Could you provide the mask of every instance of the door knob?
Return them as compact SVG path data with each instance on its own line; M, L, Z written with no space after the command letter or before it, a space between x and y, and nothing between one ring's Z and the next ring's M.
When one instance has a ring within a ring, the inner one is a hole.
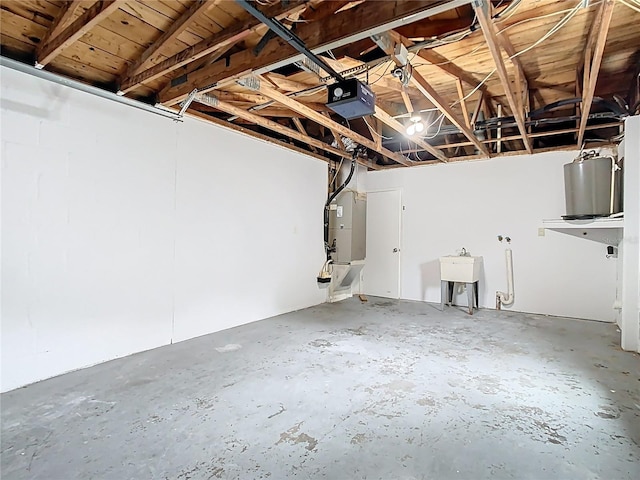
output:
M393 251L395 253L396 253L400 250L398 248L394 248Z

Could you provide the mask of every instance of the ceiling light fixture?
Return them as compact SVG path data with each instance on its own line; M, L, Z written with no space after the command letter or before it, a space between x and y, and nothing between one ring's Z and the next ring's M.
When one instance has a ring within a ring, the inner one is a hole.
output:
M408 136L412 136L417 133L423 132L425 130L425 126L420 115L416 115L412 114L410 117L410 121L406 128L406 133Z

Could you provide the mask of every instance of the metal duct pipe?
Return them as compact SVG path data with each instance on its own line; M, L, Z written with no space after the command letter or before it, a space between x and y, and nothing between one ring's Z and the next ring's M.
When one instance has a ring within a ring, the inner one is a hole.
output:
M62 76L43 69L36 69L35 67L22 63L15 60L0 56L0 65L39 78L80 91L135 108L171 119L175 121L181 121L182 119L178 113L153 106L137 100L115 94L115 93L74 80Z

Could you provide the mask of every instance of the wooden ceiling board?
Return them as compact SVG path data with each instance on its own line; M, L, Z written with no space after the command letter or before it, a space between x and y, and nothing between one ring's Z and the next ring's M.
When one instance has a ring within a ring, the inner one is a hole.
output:
M80 40L86 43L118 57L124 60L128 60L136 58L142 54L146 47L130 40L118 34L111 31L100 25L98 25L85 34Z
M67 47L62 54L67 57L77 62L85 64L95 69L118 76L126 69L128 62L117 56L113 55L106 51L95 47L80 40ZM53 63L57 62L54 59Z
M145 47L150 46L154 39L161 35L162 31L152 26L140 19L121 9L118 9L111 15L100 23L104 28L115 33L129 40Z
M0 41L2 52L8 55L15 55L32 49L33 45L25 42L20 39L16 39L12 37L7 35L2 31L0 31Z
M1 31L6 35L30 45L38 45L47 32L48 28L29 19L20 16L12 11L6 10L2 10L0 14L2 21L2 26Z
M110 74L101 70L96 69L86 64L77 61L66 56L64 52L55 58L55 62L50 63L50 70L56 72L87 82L92 81L93 83L110 84L114 83L117 79L117 75Z
M22 1L3 1L0 5L0 11L6 11L11 12L35 23L43 25L50 26L53 20L57 15L61 7L59 7L43 0L26 0Z
M170 18L177 19L181 14L187 10L187 7L177 2L172 1L158 0L137 0L138 3L143 4L152 9L165 16Z

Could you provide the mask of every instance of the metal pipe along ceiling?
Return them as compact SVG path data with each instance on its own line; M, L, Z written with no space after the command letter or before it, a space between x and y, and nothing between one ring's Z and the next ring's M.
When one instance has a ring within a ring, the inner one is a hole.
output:
M175 121L181 121L181 116L176 112L169 111L143 102L126 97L120 96L115 93L74 80L62 76L42 69L36 69L35 67L4 57L0 56L0 65L24 73L55 83L62 85L112 101L171 119Z

